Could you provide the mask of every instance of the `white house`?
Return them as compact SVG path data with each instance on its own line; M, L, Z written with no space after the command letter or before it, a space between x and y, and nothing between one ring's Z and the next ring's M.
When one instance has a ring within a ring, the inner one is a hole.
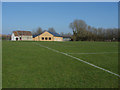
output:
M12 41L25 40L32 40L32 33L29 31L13 31L12 36L11 34L11 39Z

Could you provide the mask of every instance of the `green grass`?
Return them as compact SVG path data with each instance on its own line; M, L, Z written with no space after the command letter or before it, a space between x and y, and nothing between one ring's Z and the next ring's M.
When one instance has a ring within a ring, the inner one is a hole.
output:
M19 42L3 41L3 49L2 53L3 63L3 88L117 88L118 86L118 77L109 73L96 68L84 63L72 58L59 53L54 52L48 49L42 47L38 45L35 43L40 44L49 47L62 52L69 53L82 53L109 52L118 52L118 43L116 42ZM118 53L108 53L104 54L69 54L71 55L79 58L83 60L87 61L96 65L104 68L118 74Z

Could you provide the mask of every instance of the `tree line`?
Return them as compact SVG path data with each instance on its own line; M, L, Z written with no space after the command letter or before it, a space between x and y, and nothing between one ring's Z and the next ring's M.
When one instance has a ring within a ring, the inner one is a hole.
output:
M106 28L108 29L102 28L96 28L86 24L86 22L82 20L77 20L77 19L75 20L69 24L69 28L73 29L72 30L72 33L69 32L67 33L62 32L59 34L65 38L71 38L71 41L120 41L120 36L119 38L120 34L120 30L117 28ZM46 31L41 28L42 27L38 27L37 29L32 31L32 34L35 35L41 34L43 31ZM2 39L5 40L10 40L10 35L2 35ZM48 31L52 32L56 32L54 28L53 27L49 27L47 31Z
M41 33L45 31L56 32L54 28L53 27L49 28L47 29L49 30L44 30L40 27L36 28L38 29L32 31L32 34L35 35L41 34Z
M71 40L72 39L74 41L116 41L120 40L120 37L117 36L120 35L120 32L117 31L119 31L118 28L106 28L108 29L102 28L98 28L92 27L86 24L86 22L82 20L75 20L71 23L70 23L69 27L72 29L73 33Z
M120 36L119 38L120 32L117 31L119 31L118 28L106 28L108 29L102 28L96 28L86 24L86 22L82 20L75 20L69 24L69 26L72 30L73 33L69 33L71 32L67 33L61 32L60 35L64 37L68 37L71 38L71 41L120 41ZM37 35L42 33L44 30L43 31L41 27L40 26L37 30L32 32L33 35ZM47 29L49 30L48 31L52 32L56 32L54 28L52 27Z
M38 35L45 31L48 31L57 33L55 29L52 27L48 28L48 30L44 30L40 27L36 28L38 29L32 31L32 35ZM71 39L72 34L70 32L66 33L62 32L58 34L62 35L60 36L66 37L70 37Z

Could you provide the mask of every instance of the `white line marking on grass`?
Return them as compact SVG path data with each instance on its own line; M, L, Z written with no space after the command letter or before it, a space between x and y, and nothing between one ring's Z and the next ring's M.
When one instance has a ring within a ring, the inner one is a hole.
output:
M94 53L66 53L69 54L108 54L117 53L119 52L98 52Z
M114 75L120 77L120 75L108 70L101 67L97 66L93 64L83 60L73 56L63 52L61 52L57 50L50 48L46 46L40 45L42 44L35 43L35 44L48 49L58 53L60 53L64 55L68 56L77 60L85 63L89 65L102 70Z

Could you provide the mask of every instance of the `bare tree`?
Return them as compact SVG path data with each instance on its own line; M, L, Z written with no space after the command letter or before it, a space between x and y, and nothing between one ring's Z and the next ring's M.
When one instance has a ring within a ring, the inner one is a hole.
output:
M92 41L90 40L95 41L118 41L119 40L120 42L120 37L118 37L120 33L119 29L115 28L110 28L106 29L102 28L97 28L89 26L87 26L87 24L82 20L75 20L71 23L70 23L69 27L71 28L73 32L72 39L75 41L83 40L87 40Z
M61 32L60 35L63 36L64 34L64 32Z
M70 28L72 29L73 33L73 40L75 41L78 40L76 41L81 40L87 39L86 38L87 30L86 32L87 24L86 25L85 21L81 20L75 20L71 23L70 24Z
M49 30L48 31L52 32L56 32L54 28L52 27L47 29Z
M41 34L43 31L41 27L36 28L38 29L32 31L32 34L35 35Z
M43 28L39 27L36 32L37 34L41 34L42 33L42 29Z

